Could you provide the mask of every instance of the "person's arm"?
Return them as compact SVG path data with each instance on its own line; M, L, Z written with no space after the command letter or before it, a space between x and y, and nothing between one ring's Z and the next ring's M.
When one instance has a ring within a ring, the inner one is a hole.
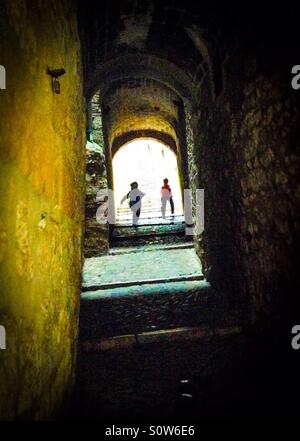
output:
M123 203L127 198L128 200L129 194L129 193L127 193L121 200L121 204L123 204Z

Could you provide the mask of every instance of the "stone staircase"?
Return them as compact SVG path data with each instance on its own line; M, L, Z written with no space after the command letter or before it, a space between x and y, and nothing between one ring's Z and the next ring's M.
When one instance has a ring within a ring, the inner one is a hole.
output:
M146 196L142 200L142 207L140 217L140 224L147 223L155 224L160 223L168 223L168 218L171 218L171 212L169 203L166 208L166 215L167 219L165 222L162 218L161 207L161 201L160 196L157 196L157 189L154 185L152 181L148 179L149 180L143 180L141 187L141 189L147 188L147 192ZM132 222L132 213L126 201L121 205L117 203L116 212L116 223L122 225L130 225ZM175 202L175 210L174 214L176 218L175 221L180 222L184 221L182 209L181 205L177 199Z
M237 323L224 297L217 294L203 276L200 262L190 239L184 233L184 223L170 225L147 225L139 228L121 226L114 228L112 246L107 256L86 259L83 274L83 285L81 299L80 337L82 341L93 341L105 338L130 334L136 336L142 333L173 329L211 325L225 328Z
M114 228L112 246L108 255L86 260L83 275L83 288L81 297L79 355L78 360L75 402L78 408L75 417L80 420L96 420L102 417L114 423L121 420L148 421L150 416L157 420L164 418L188 419L199 415L211 417L218 412L222 415L248 411L241 406L243 396L251 397L252 386L248 388L247 369L249 365L249 347L245 345L241 318L230 306L225 296L215 291L203 277L200 263L190 239L184 233L184 224L179 223L171 225L145 225L137 228L121 226Z
M144 222L140 222L137 228L133 227L132 225L116 224L112 232L111 239L112 248L123 246L124 247L133 247L162 243L164 244L171 243L178 245L182 243L191 242L191 237L185 235L185 223L180 219L166 219L166 222L162 223L158 218L152 219L150 223Z

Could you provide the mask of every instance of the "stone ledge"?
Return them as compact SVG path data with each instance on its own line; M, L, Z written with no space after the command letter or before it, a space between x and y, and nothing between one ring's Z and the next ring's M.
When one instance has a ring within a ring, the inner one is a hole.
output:
M130 287L138 285L149 285L163 283L185 282L192 281L200 281L204 280L204 274L198 274L196 275L189 275L167 278L169 279L163 278L148 279L140 280L134 280L115 282L110 283L87 286L83 284L82 292L91 291L97 291L99 290L110 289L126 287Z
M242 329L240 326L232 326L234 327L222 328L216 328L214 329L207 327L188 328L188 327L145 332L135 335L133 334L116 336L98 340L87 340L80 343L80 349L84 352L93 352L111 350L117 350L127 348L132 348L135 346L143 345L151 343L167 341L173 342L194 339L206 339L214 336L223 337L241 333Z
M115 248L117 249L112 248L112 249L108 251L108 255L112 255L110 256L129 254L143 252L148 252L165 250L166 251L170 250L185 249L190 249L194 248L194 246L193 242L187 243L189 242L185 243L180 243L173 245L155 245L144 246L143 249L142 249L137 246L128 249L127 247L122 249L123 248Z

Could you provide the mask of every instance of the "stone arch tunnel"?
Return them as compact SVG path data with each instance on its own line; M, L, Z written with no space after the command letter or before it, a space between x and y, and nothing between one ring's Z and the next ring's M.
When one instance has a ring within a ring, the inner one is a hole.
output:
M267 9L252 3L237 5L170 0L134 0L93 2L69 0L35 2L0 1L0 62L6 70L6 89L0 90L0 288L0 326L5 328L6 349L0 351L0 420L92 419L113 418L179 417L183 419L248 415L289 414L296 411L289 397L296 397L297 351L291 350L291 328L299 322L299 129L299 92L291 87L291 70L298 54L297 25L298 7L288 4ZM186 235L187 218L168 209L164 220L150 202L142 202L141 217L136 227L128 220L112 225L96 221L96 210L108 201L96 199L98 191L114 188L113 156L129 141L153 139L170 148L176 155L180 191L204 189L204 231L194 236ZM65 69L64 75L52 79L56 69Z

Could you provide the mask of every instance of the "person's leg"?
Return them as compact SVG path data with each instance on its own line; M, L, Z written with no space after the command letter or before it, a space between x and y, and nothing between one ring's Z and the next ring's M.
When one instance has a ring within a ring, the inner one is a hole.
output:
M137 213L136 210L132 210L133 221L133 225L136 226L138 221Z
M174 214L174 202L172 197L170 197L170 203L171 209L171 213Z
M166 198L161 198L161 207L162 217L165 218L166 208Z
M137 225L141 210L141 203L140 201L136 203L132 206L133 220L133 225Z

